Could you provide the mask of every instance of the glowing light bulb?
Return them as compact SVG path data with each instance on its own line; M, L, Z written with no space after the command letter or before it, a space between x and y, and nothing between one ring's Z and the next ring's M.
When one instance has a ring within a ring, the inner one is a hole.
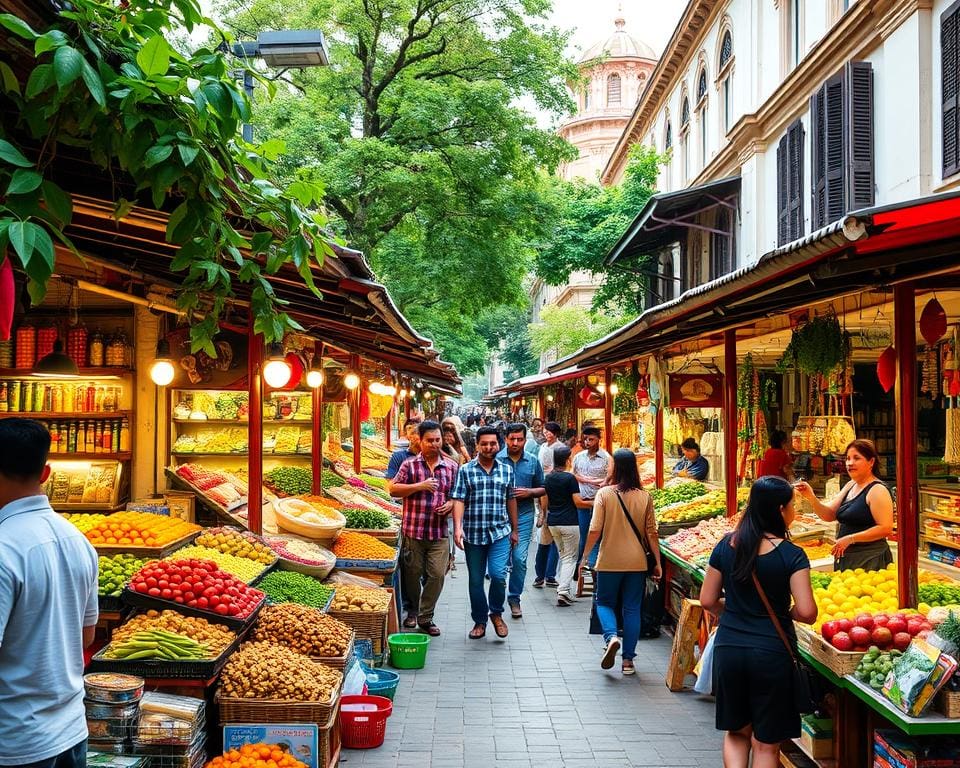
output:
M173 381L175 374L175 369L171 361L164 359L158 359L152 365L150 371L151 380L158 386L167 386Z
M306 378L306 382L308 386L314 389L321 387L324 381L323 373L319 370L310 369L307 373Z
M346 373L343 380L346 387L351 390L355 390L360 384L360 378L358 374L352 371Z

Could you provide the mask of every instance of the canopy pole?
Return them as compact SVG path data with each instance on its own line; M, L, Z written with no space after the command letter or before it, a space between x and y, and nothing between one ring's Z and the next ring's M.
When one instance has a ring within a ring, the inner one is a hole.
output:
M604 446L607 453L612 453L612 409L613 397L610 389L612 382L611 369L607 367L604 371L605 388L604 393Z
M665 460L664 449L664 417L663 398L656 407L654 426L654 437L655 483L657 488L664 488L664 464Z
M360 421L360 399L363 382L361 377L359 385L350 395L351 421L353 449L353 460L354 472L359 474L361 471L360 438L361 438ZM358 355L354 354L351 357L351 367L359 376L360 368L360 361Z
M896 410L896 487L897 491L896 512L898 539L897 567L900 608L915 608L918 603L918 530L919 526L918 509L919 489L917 443L917 402L916 379L917 365L915 287L913 282L894 286L894 343L898 366L896 382L895 400L898 404Z
M322 495L322 466L323 436L322 432L323 418L323 384L312 389L312 407L313 411L312 430L312 493L316 496ZM323 372L322 354L323 344L321 341L319 349L314 348L314 361L319 354L319 369Z
M738 448L737 437L737 362L736 333L735 329L729 329L724 332L724 386L723 417L724 453L723 457L726 495L727 516L735 515L737 511L737 452Z
M394 397L392 397L390 406L385 417L385 447L388 452L391 451L392 445L391 434L393 423L394 410L396 405L396 401ZM395 384L392 376L391 375L391 385Z
M262 456L263 438L263 385L261 373L263 357L263 338L254 331L254 319L251 315L248 328L248 487L247 499L248 527L255 534L262 535L263 473L263 460Z

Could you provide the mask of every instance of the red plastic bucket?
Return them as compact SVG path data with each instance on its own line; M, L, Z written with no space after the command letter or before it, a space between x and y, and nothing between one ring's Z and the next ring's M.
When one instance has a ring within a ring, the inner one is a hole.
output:
M387 697L368 695L345 695L341 697L340 719L342 746L349 749L364 749L377 748L384 743L386 729L386 721L392 713L393 703Z

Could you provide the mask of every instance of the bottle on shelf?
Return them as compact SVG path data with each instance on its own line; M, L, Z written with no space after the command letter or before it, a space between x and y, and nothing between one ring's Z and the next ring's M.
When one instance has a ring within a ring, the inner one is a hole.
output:
M129 421L125 416L120 423L118 436L119 446L119 452L124 453L130 451L130 426Z
M89 343L88 363L92 367L103 367L105 358L105 346L103 336L99 330L94 330Z

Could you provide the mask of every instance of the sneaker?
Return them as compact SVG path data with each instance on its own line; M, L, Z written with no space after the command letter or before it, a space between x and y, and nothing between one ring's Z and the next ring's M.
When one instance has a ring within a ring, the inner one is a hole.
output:
M543 578L537 578L533 581L532 585L534 588L541 589L544 587L545 582Z
M549 579L549 578L545 580L544 584L548 587L550 587L555 588L559 586L558 580L554 579Z
M613 668L616 656L621 646L621 642L618 637L613 637L608 642L601 660L601 668L605 670Z
M557 597L558 605L569 606L573 605L575 601L569 594L563 593L558 593Z

